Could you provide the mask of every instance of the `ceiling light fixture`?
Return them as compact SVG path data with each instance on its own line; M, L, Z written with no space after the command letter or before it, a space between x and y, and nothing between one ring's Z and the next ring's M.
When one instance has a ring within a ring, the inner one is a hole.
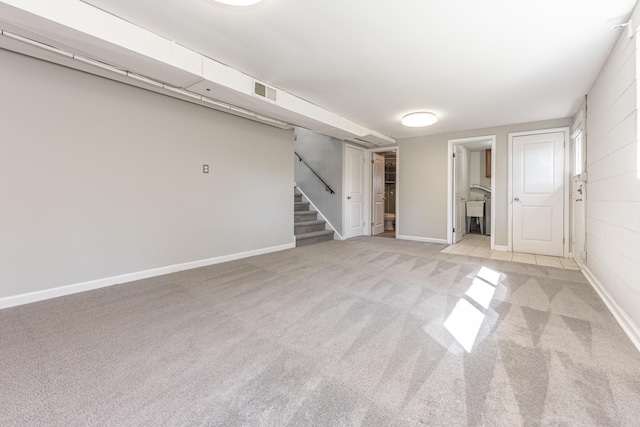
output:
M215 1L219 3L220 3L233 6L250 6L258 3L263 0L213 0Z
M406 115L403 117L402 122L403 125L409 127L424 127L429 126L437 122L437 117L434 113L428 112L415 112Z

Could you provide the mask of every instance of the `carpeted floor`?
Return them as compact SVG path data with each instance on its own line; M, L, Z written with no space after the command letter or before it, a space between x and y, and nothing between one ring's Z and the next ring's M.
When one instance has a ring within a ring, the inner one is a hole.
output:
M56 425L156 426L166 425L257 426L399 426L638 425L640 418L640 356L579 271L440 253L444 246L374 237L329 242L116 286L0 311L0 425L23 426Z

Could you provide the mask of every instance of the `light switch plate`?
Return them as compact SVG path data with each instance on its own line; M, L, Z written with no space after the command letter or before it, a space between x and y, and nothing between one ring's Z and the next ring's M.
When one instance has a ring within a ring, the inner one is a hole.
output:
M204 174L208 174L209 172L209 165L207 164L203 164L203 172Z

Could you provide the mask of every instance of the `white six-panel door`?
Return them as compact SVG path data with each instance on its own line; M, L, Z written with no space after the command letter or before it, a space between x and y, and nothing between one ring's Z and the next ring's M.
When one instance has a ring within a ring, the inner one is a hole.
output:
M364 234L364 212L363 208L364 198L364 176L365 156L363 151L347 145L345 148L345 202L346 209L345 220L345 230L346 238L360 236Z
M564 148L565 132L558 132L513 136L511 149L512 157L512 248L514 252L519 252L555 256L563 256L564 241Z

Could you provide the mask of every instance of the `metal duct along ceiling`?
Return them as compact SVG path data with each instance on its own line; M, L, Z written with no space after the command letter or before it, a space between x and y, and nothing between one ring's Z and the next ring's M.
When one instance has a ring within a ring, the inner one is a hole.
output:
M394 145L394 139L360 125L279 89L274 88L247 75L84 3L64 1L64 6L26 0L7 0L0 3L0 47L6 49L195 103L279 127L299 126L323 134L367 146Z

